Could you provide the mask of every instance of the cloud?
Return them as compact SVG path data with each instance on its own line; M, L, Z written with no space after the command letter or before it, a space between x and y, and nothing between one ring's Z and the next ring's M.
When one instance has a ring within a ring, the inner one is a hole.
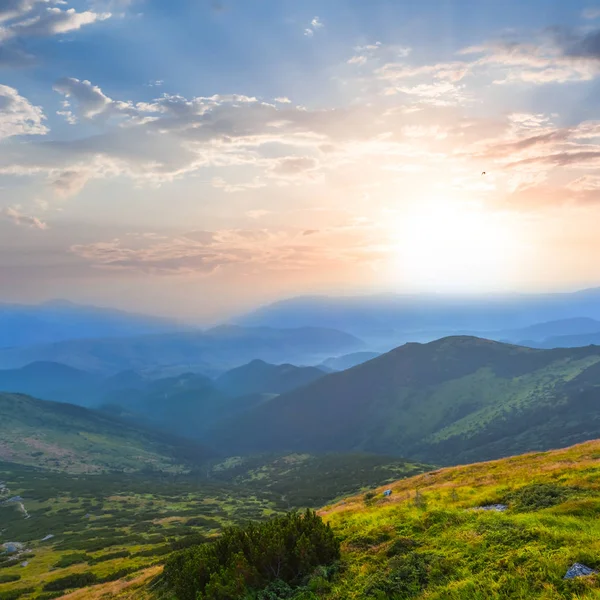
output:
M45 37L52 36L78 30L85 25L91 24L97 21L102 21L111 17L111 13L95 13L90 11L78 12L74 8L63 10L57 7L50 7L36 15L14 24L8 29L9 35L25 37Z
M48 130L43 123L45 117L41 108L33 105L25 98L19 94L17 90L8 86L0 85L0 139L20 135L41 135L46 134Z
M17 225L23 226L27 226L38 229L43 230L47 228L47 224L35 217L21 213L17 207L9 207L0 209L0 217L10 221Z
M79 12L73 8L60 8L66 4L65 0L0 0L0 67L23 67L35 63L35 58L24 47L28 38L52 37L76 31L88 25L109 19L112 15L108 12L101 13L90 10Z
M61 173L51 182L51 186L58 197L66 198L77 195L83 188L90 177L89 173L84 169L80 170L75 170L65 171Z
M304 35L308 37L314 36L315 32L320 29L324 28L324 24L317 15L311 21L310 26L304 29Z
M273 230L267 229L226 229L209 232L194 232L173 236L130 236L127 240L120 238L89 244L78 244L71 247L71 253L86 261L91 265L103 269L122 270L167 275L210 275L220 270L229 268L244 272L252 271L258 268L270 271L309 270L324 263L353 266L357 263L378 260L382 255L381 230L369 223L351 223L323 231L292 229Z
M595 7L595 8L589 7L591 8L588 8L583 11L582 16L586 19L590 20L594 20L598 18L600 18L600 8Z
M82 118L91 119L106 112L113 105L113 101L105 95L99 87L86 80L81 81L75 78L62 78L54 84L53 89L67 98L75 100L77 104L78 113ZM72 105L68 102L65 107L67 108Z

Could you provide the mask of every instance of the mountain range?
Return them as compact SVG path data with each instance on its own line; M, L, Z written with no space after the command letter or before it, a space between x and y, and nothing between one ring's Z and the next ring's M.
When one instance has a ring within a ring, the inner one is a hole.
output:
M235 326L221 326L203 332L199 331L115 338L77 339L47 344L0 350L0 367L5 369L21 367L33 362L51 361L101 375L109 375L128 370L149 372L156 376L176 375L188 372L194 372L214 376L258 358L272 363L317 364L331 356L345 354L363 349L365 344L354 336L334 329L309 327L292 329L246 328Z
M0 304L0 348L17 347L58 342L63 340L102 337L120 337L190 330L193 328L175 320L135 314L111 309L80 305L64 300L55 300L36 305Z
M222 423L211 434L210 443L240 454L270 451L329 452L367 451L407 457L435 464L450 464L495 458L524 451L562 446L600 436L600 347L546 350L532 349L471 337L450 337L426 344L410 343L349 370L328 375L309 385L262 403L240 417Z
M600 321L600 287L571 293L535 294L514 294L475 296L413 295L389 294L335 297L317 296L291 298L265 306L238 318L235 322L241 325L255 327L263 326L280 327L326 326L348 332L366 341L373 350L385 351L409 341L426 342L453 334L468 334L497 339L505 339L515 342L531 339L525 331L518 340L510 333L540 323L586 318ZM564 335L572 331L566 330L552 335Z

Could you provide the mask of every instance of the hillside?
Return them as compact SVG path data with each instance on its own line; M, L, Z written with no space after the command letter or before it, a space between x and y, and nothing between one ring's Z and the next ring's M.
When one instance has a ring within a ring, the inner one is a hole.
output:
M267 363L261 360L255 360L247 364L227 372L216 379L215 384L221 391L232 396L238 396L250 394L268 393L279 394L288 392L313 382L324 376L324 372L315 367L299 367L289 364L275 365Z
M138 470L142 469L177 470L187 463L197 464L211 455L199 445L170 438L164 435L130 427L105 415L78 406L35 399L24 395L0 393L0 460L14 463L75 472L97 472L107 470Z
M133 370L144 371L169 368L174 376L187 372L197 372L212 376L258 359L274 363L315 364L334 354L342 354L362 349L365 344L353 336L336 330L320 328L279 329L225 326L202 332L185 332L172 334L65 341L53 344L0 350L0 368L18 368L37 361L54 361L82 370L104 375L113 375L121 371Z
M544 449L591 439L600 435L600 372L590 368L600 361L600 347L550 350L537 350L467 337L451 337L427 344L408 344L347 371L331 374L308 386L262 404L241 419L232 421L212 433L212 440L238 452L275 451L338 452L365 451L404 456L435 464L455 464L499 457L535 449Z
M322 513L342 541L342 556L346 570L320 598L403 598L453 600L524 598L590 600L599 596L598 577L563 580L565 573L577 561L597 570L600 566L600 487L597 482L600 472L600 442L595 441L563 450L525 455L499 461L445 469L408 479L387 487L393 491L389 499L383 498L381 489L371 497L358 496L324 509ZM506 503L506 512L475 510L478 506Z
M231 397L216 387L212 380L201 375L185 374L181 376L150 381L134 386L117 388L103 395L101 410L108 414L114 415L135 425L143 425L193 439L199 439L209 429L222 419L232 417L262 402L264 397L259 394L248 394L238 398Z

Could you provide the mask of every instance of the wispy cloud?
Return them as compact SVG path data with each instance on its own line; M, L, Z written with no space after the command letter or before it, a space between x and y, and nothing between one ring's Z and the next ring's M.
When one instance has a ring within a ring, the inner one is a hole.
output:
M1 217L14 223L15 225L26 226L42 230L46 229L47 227L46 223L34 216L23 214L18 207L8 207L0 209L0 217Z
M321 29L325 26L318 16L315 16L311 21L310 25L304 30L304 35L308 37L312 37L317 31Z
M32 64L35 60L33 55L26 50L25 43L28 38L40 38L56 36L72 32L94 23L107 20L112 16L110 12L97 12L89 10L79 12L74 8L65 8L66 0L4 0L0 5L0 67L20 67Z

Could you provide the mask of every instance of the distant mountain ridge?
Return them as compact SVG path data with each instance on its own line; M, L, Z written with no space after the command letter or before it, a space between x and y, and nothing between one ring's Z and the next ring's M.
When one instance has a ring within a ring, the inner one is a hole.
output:
M234 396L265 393L281 394L311 383L323 377L325 373L317 367L299 367L291 364L273 365L257 359L245 365L229 371L217 378L215 382L216 387L225 393Z
M57 300L35 305L5 304L0 303L0 348L21 347L38 344L52 343L72 339L119 337L154 334L189 330L193 330L193 327L171 319L135 314L112 309L80 305L63 300Z
M470 337L450 337L426 344L410 343L349 370L331 374L305 387L261 404L239 419L226 423L211 434L213 443L228 445L238 453L272 451L327 452L364 451L398 455L433 463L455 463L494 458L526 450L543 449L600 437L600 368L600 347L550 350L538 350Z
M445 336L465 333L486 337L489 333L522 329L538 323L585 318L600 320L600 287L571 293L482 295L478 296L451 296L416 294L383 294L367 296L309 296L286 299L260 308L236 319L236 323L246 326L296 327L307 326L327 326L346 331L363 339L376 350L387 350L409 341L427 342Z
M309 327L292 329L246 328L235 326L222 326L211 330L116 338L107 338L71 340L49 344L10 349L0 349L0 369L17 368L33 362L44 361L54 361L79 369L102 375L109 375L128 370L146 370L170 368L175 376L189 371L213 376L257 359L272 363L315 364L334 354L343 354L364 349L364 343L354 336L334 329Z

